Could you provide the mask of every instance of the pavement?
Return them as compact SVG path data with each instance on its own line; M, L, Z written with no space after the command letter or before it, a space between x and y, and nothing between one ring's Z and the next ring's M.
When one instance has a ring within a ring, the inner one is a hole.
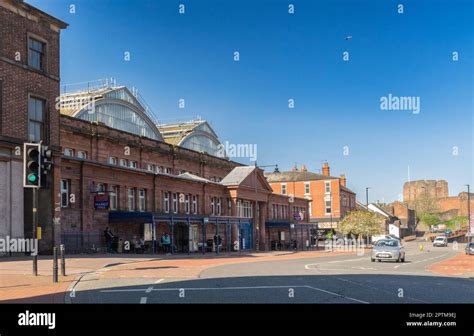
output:
M406 244L407 258L406 263L384 262L371 262L367 249L364 254L344 251L332 252L321 251L236 254L176 255L171 257L141 256L124 257L110 256L90 256L69 258L67 262L68 277L60 277L60 284L51 284L51 260L40 260L40 277L31 277L31 260L0 261L0 301L9 302L101 303L323 303L443 303L474 302L473 256L463 256L463 245L433 248L430 243L415 241Z

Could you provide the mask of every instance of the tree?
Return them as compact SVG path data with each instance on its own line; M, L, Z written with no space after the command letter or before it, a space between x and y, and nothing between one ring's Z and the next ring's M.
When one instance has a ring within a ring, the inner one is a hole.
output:
M421 218L420 220L425 224L429 226L431 226L440 223L440 217L436 214L427 213L423 213Z
M338 229L344 234L353 234L359 236L359 240L363 236L370 236L382 233L385 220L382 216L376 213L371 212L367 211L356 210L348 213L343 219L340 223Z

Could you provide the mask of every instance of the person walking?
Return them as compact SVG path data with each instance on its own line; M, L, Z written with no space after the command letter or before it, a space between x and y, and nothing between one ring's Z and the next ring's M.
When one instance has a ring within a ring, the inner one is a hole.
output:
M161 242L163 246L165 254L167 255L171 255L170 250L171 252L170 246L171 248L171 239L167 232L166 232L162 235L161 240Z
M114 236L112 232L109 227L106 227L105 231L104 229L104 235L106 243L107 253L112 253L112 247Z

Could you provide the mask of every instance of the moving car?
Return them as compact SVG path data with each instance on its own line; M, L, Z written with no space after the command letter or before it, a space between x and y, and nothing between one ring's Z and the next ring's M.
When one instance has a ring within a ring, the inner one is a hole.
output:
M466 246L465 251L466 255L474 255L474 244L472 241L471 243L467 243Z
M375 244L372 250L371 259L372 262L384 260L394 260L397 262L405 262L405 250L403 246L399 240L395 239L379 239Z
M439 236L434 239L433 244L434 247L444 247L448 246L448 244L447 237L443 236Z
M371 237L371 241L374 246L377 242L378 241L382 239L392 239L392 237L388 235L375 235Z

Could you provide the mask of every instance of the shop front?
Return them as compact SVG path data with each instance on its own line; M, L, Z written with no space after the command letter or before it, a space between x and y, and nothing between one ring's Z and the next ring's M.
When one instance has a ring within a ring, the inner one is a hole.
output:
M317 224L307 223L293 223L286 221L266 221L266 235L268 240L267 243L271 250L311 250L317 248L317 236L318 228Z
M187 216L140 212L109 212L109 219L110 228L118 240L119 249L123 252L132 251L136 241L141 242L147 253L195 253L244 251L253 249L253 223L251 218L223 217ZM122 248L132 242L132 249ZM169 240L169 252L167 248L167 240Z

